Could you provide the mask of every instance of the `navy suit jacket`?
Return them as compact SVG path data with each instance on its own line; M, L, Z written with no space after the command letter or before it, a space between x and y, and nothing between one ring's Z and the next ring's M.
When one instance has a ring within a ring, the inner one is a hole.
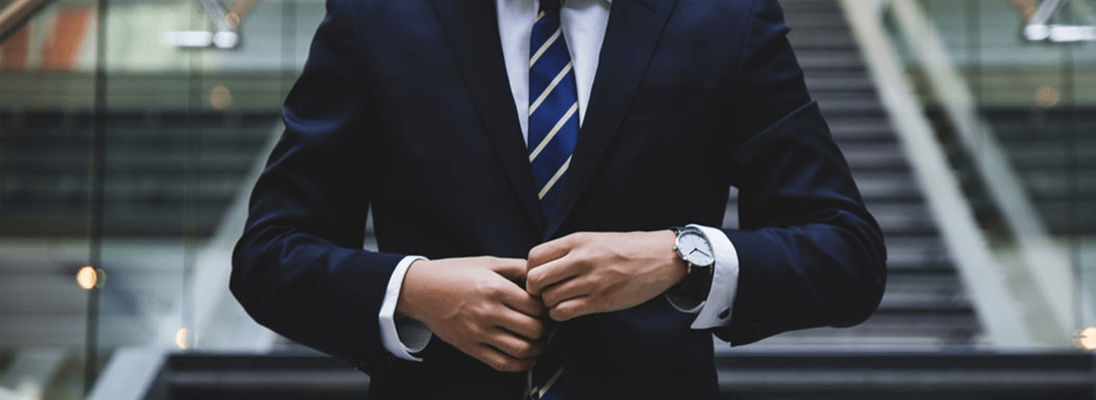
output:
M349 360L372 377L371 396L389 399L518 399L525 384L524 374L496 372L434 337L418 364L397 359L385 350L379 338L378 313L392 270L406 253L434 258L487 255L524 258L533 246L574 231L656 230L693 223L721 227L730 186L739 188L740 229L725 230L738 252L740 274L732 321L713 333L739 346L788 330L822 326L849 326L865 320L879 304L885 281L885 250L879 227L865 208L844 159L808 91L789 43L780 5L774 0L614 0L586 117L552 219L542 217L504 66L493 0L327 0L328 14L318 29L307 62L283 107L285 130L252 194L248 221L234 253L231 290L254 319L290 339ZM695 316L678 312L661 296L624 311L586 316L561 324L569 387L583 390L564 398L685 399L718 397L711 331L688 328ZM379 251L362 250L367 211L372 210Z

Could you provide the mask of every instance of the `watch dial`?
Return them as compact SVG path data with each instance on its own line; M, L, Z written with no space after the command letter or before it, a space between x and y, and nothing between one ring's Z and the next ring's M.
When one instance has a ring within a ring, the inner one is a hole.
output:
M679 248L686 261L696 266L707 266L714 263L714 253L709 242L699 235L694 233L688 233L681 236L679 242Z

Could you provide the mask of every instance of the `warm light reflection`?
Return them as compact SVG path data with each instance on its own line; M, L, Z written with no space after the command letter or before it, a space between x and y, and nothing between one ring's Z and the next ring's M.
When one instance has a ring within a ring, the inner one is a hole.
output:
M210 89L209 100L211 105L214 109L221 110L226 108L232 103L232 95L228 88L222 85L216 85Z
M1059 92L1053 85L1043 85L1037 89L1035 96L1035 101L1038 106L1042 108L1054 108L1060 101L1061 96Z
M81 268L76 275L76 281L81 288L85 290L91 290L97 286L99 282L99 273L95 268L89 265Z
M1080 347L1086 350L1096 350L1096 327L1089 327L1079 332L1075 339L1075 343Z
M175 338L175 342L177 346L181 349L186 349L190 347L189 338L189 333L188 329L184 328L180 328L177 332Z

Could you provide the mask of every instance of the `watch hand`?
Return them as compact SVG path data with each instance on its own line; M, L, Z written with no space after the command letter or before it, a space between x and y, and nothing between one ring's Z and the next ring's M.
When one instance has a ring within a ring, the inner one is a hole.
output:
M705 252L703 251L698 248L695 248L691 250L689 254L691 255L696 252L698 252L702 255L706 256L710 256Z

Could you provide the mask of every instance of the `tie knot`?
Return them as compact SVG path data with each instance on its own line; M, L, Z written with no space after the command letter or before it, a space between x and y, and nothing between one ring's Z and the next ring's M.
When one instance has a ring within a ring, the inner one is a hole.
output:
M540 11L547 12L554 11L558 11L561 7L562 0L540 0Z

